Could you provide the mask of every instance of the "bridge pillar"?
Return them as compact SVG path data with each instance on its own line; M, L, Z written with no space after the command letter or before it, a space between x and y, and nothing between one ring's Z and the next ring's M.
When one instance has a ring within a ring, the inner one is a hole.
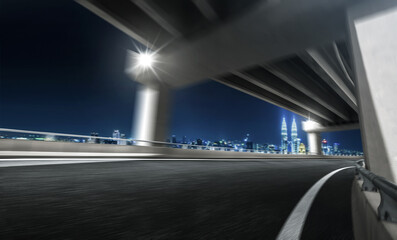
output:
M165 141L166 137L167 137L169 109L170 96L168 87L160 84L153 84L147 85L141 84L138 88L136 96L136 100L134 118L134 123L132 135L136 140L157 141ZM150 146L151 144L138 142L138 145Z
M309 148L309 154L312 155L322 155L321 144L321 134L316 132L308 132L307 135L308 142Z
M359 107L359 114L366 164L372 171L392 181L397 182L397 105L397 15L397 2L390 0L381 0L377 1L365 1L348 9L347 16L350 33L350 44L352 48L352 54L354 65L355 82Z
M310 155L322 155L321 142L321 131L317 131L323 127L318 123L309 120L302 123L302 128L307 134L308 146Z

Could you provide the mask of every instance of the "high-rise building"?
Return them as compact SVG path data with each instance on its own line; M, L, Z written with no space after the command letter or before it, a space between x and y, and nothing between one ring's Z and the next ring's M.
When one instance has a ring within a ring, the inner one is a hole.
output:
M281 145L280 152L283 154L287 154L288 150L288 138L287 127L285 118L284 116L282 121L281 136Z
M183 136L182 143L185 144L187 143L187 137L185 136Z
M334 143L333 146L333 150L334 154L337 154L339 149L339 145L341 144L338 143Z
M299 145L300 143L300 138L298 141L297 135L298 137L297 131L297 127L296 122L294 117L293 119L291 131L291 150L292 154L297 154L298 152Z
M299 148L301 143L301 139L300 138L296 138L292 141L292 145L291 148L293 149L292 152L294 154L298 154L299 152Z
M120 139L120 131L118 130L114 130L112 137L115 138ZM120 140L116 140L114 141L118 144L120 144Z
M328 141L325 139L323 139L321 143L321 145L322 151L324 155L329 155L328 148Z
M176 137L176 135L172 135L172 143L176 143L177 142Z

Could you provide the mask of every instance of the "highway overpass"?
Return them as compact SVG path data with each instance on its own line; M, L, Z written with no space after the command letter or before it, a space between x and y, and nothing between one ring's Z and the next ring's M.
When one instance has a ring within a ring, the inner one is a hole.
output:
M396 37L396 5L394 1L336 0L263 1L257 0L242 1L196 0L188 1L132 0L76 0L83 6L141 43L144 47L141 52L154 55L153 71L143 71L136 68L136 53L128 52L126 71L136 81L142 83L137 96L136 115L134 137L139 140L166 140L169 102L169 88L178 88L203 80L212 79L311 119L317 123L305 126L312 154L321 154L319 132L346 129L361 128L367 166L376 173L397 183L397 150L394 146L397 134L395 99L397 72L395 67L397 54Z

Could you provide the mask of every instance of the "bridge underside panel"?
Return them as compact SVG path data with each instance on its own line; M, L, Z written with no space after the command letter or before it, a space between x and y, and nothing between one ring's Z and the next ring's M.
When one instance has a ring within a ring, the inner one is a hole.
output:
M323 124L327 124L328 121L314 114L310 115L309 111L306 110L301 107L278 96L262 88L261 88L256 85L246 81L239 77L231 74L229 75L220 77L215 80L219 82L236 89L273 104L303 116L311 116L315 120Z
M314 120L326 126L344 125L358 122L358 115L354 108L349 105L338 92L339 88L337 89L329 85L325 79L321 76L298 55L292 55L292 56L274 61L225 74L215 78L218 81L222 83L248 93L254 96L296 113L300 115ZM342 79L343 83L347 82L346 77L339 73L338 77ZM354 87L353 83L348 83ZM332 69L338 69L336 66Z

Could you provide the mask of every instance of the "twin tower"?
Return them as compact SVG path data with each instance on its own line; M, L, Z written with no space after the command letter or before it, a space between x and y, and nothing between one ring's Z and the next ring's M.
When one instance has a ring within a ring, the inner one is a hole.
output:
M299 137L298 139L297 128L295 118L293 118L291 134L291 141L288 141L288 137L287 124L284 116L282 121L281 136L281 143L280 152L283 154L287 154L289 151L288 147L290 146L290 152L293 154L298 154L299 152L299 148L301 139Z

